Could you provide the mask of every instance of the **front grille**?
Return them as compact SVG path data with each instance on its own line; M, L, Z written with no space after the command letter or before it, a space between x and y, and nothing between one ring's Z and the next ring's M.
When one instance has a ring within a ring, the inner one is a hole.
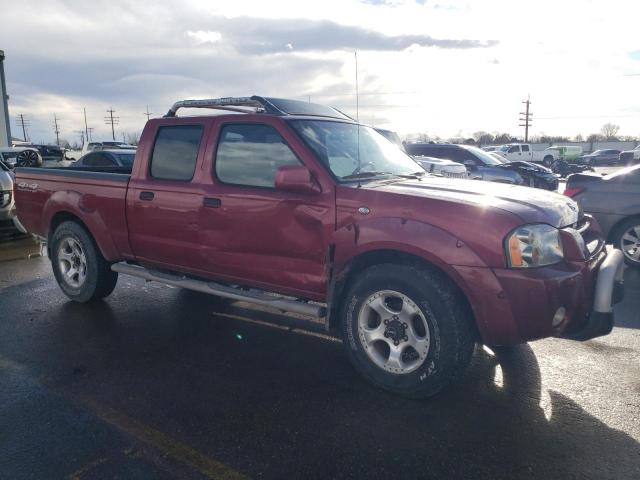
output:
M585 214L574 224L569 227L577 231L584 241L587 257L590 258L595 254L599 253L604 244L604 241L599 233L595 230L591 228L592 226L593 217Z

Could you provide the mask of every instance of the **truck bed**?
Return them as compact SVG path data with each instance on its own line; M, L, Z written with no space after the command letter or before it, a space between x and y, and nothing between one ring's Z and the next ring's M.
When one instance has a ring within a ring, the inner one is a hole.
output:
M126 200L127 188L130 178L130 170L125 168L98 167L94 168L83 167L79 168L70 167L36 168L21 167L16 169L15 191L18 218L28 231L43 238L47 238L53 226L68 217L74 216L82 219L92 231L104 233L95 236L106 258L114 261L123 259L122 255L130 252L126 221Z

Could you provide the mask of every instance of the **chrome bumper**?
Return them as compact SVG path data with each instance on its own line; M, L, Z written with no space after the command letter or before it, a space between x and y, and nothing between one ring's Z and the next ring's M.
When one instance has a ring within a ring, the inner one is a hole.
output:
M620 302L624 296L623 272L624 258L623 253L619 250L614 249L611 245L606 245L607 255L598 270L594 295L593 307L584 326L578 331L564 334L563 337L575 340L584 341L610 333L614 324L614 318L613 305Z

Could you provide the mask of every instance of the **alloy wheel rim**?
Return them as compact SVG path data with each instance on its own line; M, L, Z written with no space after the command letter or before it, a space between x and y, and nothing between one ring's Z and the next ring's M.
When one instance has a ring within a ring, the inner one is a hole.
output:
M61 243L58 252L58 262L63 280L70 286L74 288L79 288L85 282L87 273L87 263L86 256L79 242L72 238L65 238Z
M397 374L407 374L413 372L423 364L429 351L430 343L430 333L427 321L421 309L407 296L402 293L390 290L381 290L370 295L363 303L358 315L358 335L361 343L369 359L380 368L390 373Z
M640 264L640 225L635 225L626 231L622 236L620 242L620 247L626 257L635 262Z

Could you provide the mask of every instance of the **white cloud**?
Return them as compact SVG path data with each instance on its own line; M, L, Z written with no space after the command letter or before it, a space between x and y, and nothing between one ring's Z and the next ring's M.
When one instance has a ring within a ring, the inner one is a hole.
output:
M230 1L188 0L177 5L169 1L79 0L28 1L2 4L3 34L11 113L28 115L39 138L52 139L51 119L54 112L61 114L69 136L82 127L81 108L86 105L99 135L108 134L102 122L103 110L112 105L121 114L121 130L140 131L147 103L160 115L180 96L265 94L301 98L332 104L353 114L355 110L353 49L358 49L360 88L360 119L403 132L427 132L443 136L480 130L522 133L517 122L522 100L530 93L534 115L533 133L584 135L597 131L604 122L619 123L623 135L640 135L640 76L623 76L640 72L640 58L630 55L640 50L637 20L640 16L640 3L620 0L567 1L545 0L512 1L494 0L387 1L325 0L321 2L236 0Z
M207 31L199 30L194 32L190 30L186 32L186 36L196 41L197 44L201 44L208 43L214 44L218 42L222 39L222 35L220 32L212 31Z

